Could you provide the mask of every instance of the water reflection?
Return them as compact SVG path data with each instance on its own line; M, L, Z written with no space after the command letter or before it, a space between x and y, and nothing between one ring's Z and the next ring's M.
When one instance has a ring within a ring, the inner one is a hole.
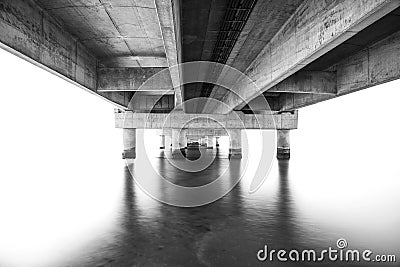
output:
M133 163L123 168L122 187L109 188L119 190L120 200L115 207L114 217L109 215L109 223L113 226L88 235L85 241L75 246L75 253L69 253L68 258L55 260L47 266L252 266L260 264L256 257L256 252L267 244L271 249L310 249L321 250L335 245L336 240L343 236L349 239L353 248L363 249L367 248L383 253L399 253L400 244L398 240L393 240L392 236L399 234L398 228L394 226L390 229L380 230L385 235L380 237L388 242L386 247L373 243L374 238L359 230L360 221L349 216L348 221L349 229L342 231L340 225L321 223L318 219L319 213L313 213L309 206L303 204L305 198L315 190L303 177L308 171L296 169L301 161L295 158L290 161L276 161L271 174L263 186L254 194L249 194L248 190L251 179L244 179L230 192L220 200L205 206L194 208L179 208L163 204L151 198L136 185L130 171L146 175L150 174L138 164ZM235 185L241 164L240 160L231 165L226 157L217 157L211 166L201 175L195 175L177 170L165 159L154 156L153 161L159 172L170 175L173 182L191 186L210 182L214 176L225 170L226 175L219 190ZM160 193L169 194L159 182L153 185ZM313 266L336 266L336 263L324 262ZM393 214L387 220L399 220L398 214ZM326 209L332 211L335 206L324 203ZM274 263L280 266L293 266L290 263ZM319 177L313 177L310 181L317 183ZM336 183L346 183L337 177ZM364 264L350 264L350 266L364 266ZM358 239L356 233L365 235ZM329 189L318 188L329 193ZM210 150L205 153L219 153ZM322 204L324 199L318 196ZM46 266L44 263L36 266Z
M274 249L323 249L329 246L334 246L337 236L330 236L329 231L325 232L299 213L300 211L296 205L296 197L292 191L290 165L289 161L278 161L275 166L272 176L260 192L250 195L247 190L249 181L244 180L235 187L230 193L220 200L206 206L194 208L179 208L159 203L148 196L140 190L130 175L129 168L125 168L124 175L124 188L121 208L118 220L118 229L111 233L112 238L103 241L101 245L94 246L85 252L89 257L77 258L73 263L78 265L89 266L106 266L111 263L121 266L130 266L134 265L143 266L253 266L259 264L254 254L266 244ZM161 171L166 172L171 171L172 166L162 159L157 159ZM181 177L179 181L183 184L187 182L192 185L191 176ZM227 159L218 159L213 163L217 166L225 166ZM335 263L323 262L317 266L336 266ZM234 166L229 166L228 171L232 176L236 171ZM279 266L292 266L287 263L280 263ZM230 183L229 178L225 183ZM202 179L199 175L196 179ZM215 165L213 170L217 171Z

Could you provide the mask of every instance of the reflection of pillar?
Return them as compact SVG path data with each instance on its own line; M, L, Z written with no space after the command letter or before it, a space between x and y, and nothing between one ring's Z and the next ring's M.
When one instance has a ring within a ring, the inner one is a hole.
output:
M239 129L229 129L227 130L229 135L230 141L229 154L229 158L242 158L242 151L241 134L241 130Z
M122 158L125 159L135 159L136 157L136 129L123 129L123 142L124 150L122 154Z
M172 157L181 155L184 156L186 155L185 151L186 143L187 143L186 138L186 133L185 129L177 129L173 128L172 131L171 142L172 140Z
M165 135L160 135L160 149L165 149Z
M213 149L213 138L212 136L208 136L206 137L207 145L207 149Z
M290 159L290 135L290 130L277 130L277 159L281 159L285 160Z
M219 147L219 137L215 137L215 146L218 147Z

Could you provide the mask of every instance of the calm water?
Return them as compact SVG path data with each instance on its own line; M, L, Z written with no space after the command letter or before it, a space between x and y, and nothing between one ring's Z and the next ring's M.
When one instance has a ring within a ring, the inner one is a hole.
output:
M25 260L16 255L24 255L24 250L5 255L3 266L247 266L268 265L257 261L256 252L267 245L273 249L311 249L320 250L335 245L338 238L345 238L352 249L371 249L374 253L395 254L400 259L400 213L398 207L400 202L398 168L384 165L360 169L358 162L343 162L353 157L346 154L337 162L341 167L331 162L332 158L321 159L321 155L329 156L329 153L312 156L309 150L303 151L301 146L297 146L298 150L293 153L290 161L276 161L266 182L256 194L248 194L250 179L245 177L228 195L209 205L196 208L179 208L159 203L142 192L132 179L129 168L137 175L148 175L146 169L135 163L126 166L122 160L107 158L111 162L109 166L102 166L96 177L87 176L89 181L70 179L58 180L55 173L55 184L43 185L54 192L48 201L56 203L66 196L63 192L74 187L81 187L77 193L70 191L69 200L62 206L56 205L54 209L63 209L74 216L66 221L57 221L56 229L39 229L40 233L35 236L17 236L17 241L31 243L25 247L28 258ZM208 183L217 177L220 172L229 165L225 150L204 150L203 153L218 153L218 157L209 168L195 175L174 169L165 159L157 157L158 150L152 156L153 165L170 180L176 184L194 186ZM51 212L37 215L38 225L58 215ZM37 216L21 208L17 211L30 216ZM87 206L78 213L70 213L69 208L78 209ZM279 266L292 266L287 264L273 262ZM18 233L12 226L15 222L9 225L11 231ZM368 157L361 162L368 165ZM56 241L51 238L52 233L57 236ZM242 163L236 160L236 169ZM321 265L334 266L338 265L326 263ZM25 217L27 223L33 219ZM232 179L237 173L232 171ZM9 237L9 242L13 242L13 237ZM26 224L21 223L22 231ZM59 236L64 230L67 234Z
M81 233L76 243L71 242L60 246L69 246L70 253L54 258L50 255L42 256L38 266L106 266L243 266L268 265L257 261L256 252L267 245L275 249L322 249L330 246L334 247L338 238L345 237L351 248L370 249L375 253L395 254L400 258L400 239L399 184L395 177L374 177L382 183L380 190L373 189L379 185L363 175L363 171L359 170L357 177L352 177L350 173L343 175L343 171L332 169L330 174L323 175L307 169L307 161L301 160L301 153L294 153L292 160L275 162L271 173L267 181L256 194L248 194L249 179L244 179L227 195L220 200L206 206L195 208L178 208L159 203L142 192L135 184L129 171L131 169L138 174L146 175L146 171L133 164L126 167L122 161L114 177L107 182L115 184L110 187L109 195L118 197L113 202L112 211L105 221L92 222L95 229L87 229ZM151 160L159 170L175 183L182 185L194 186L210 182L230 162L224 156L225 150L217 152L221 155L207 170L195 175L176 170L164 159L155 157ZM86 197L90 202L91 190L97 190L94 183L93 188L89 188ZM376 197L376 193L382 190L386 192ZM97 223L101 223L104 227L98 227ZM309 163L308 167L312 167L314 163ZM360 191L366 191L365 197Z

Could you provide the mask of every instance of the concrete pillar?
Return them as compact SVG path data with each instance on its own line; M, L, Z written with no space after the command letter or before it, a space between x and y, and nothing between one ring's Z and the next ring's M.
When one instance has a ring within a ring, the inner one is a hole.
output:
M123 142L124 150L122 154L122 158L125 159L135 159L136 157L136 129L123 129Z
M186 133L185 129L177 129L173 128L171 132L172 134L171 138L172 144L172 155L173 157L177 156L181 154L184 156L186 156L186 154L185 149L187 144Z
M213 138L212 136L208 136L206 137L207 149L213 149Z
M290 159L290 130L277 130L277 159L281 160L286 160Z
M242 151L241 134L241 130L239 129L229 129L227 130L229 135L230 141L229 154L229 158L238 158L238 159L242 158Z
M165 135L160 135L160 149L165 149Z
M166 137L165 135L165 145L166 149L171 149L172 147L172 139L171 139L172 137L167 135Z

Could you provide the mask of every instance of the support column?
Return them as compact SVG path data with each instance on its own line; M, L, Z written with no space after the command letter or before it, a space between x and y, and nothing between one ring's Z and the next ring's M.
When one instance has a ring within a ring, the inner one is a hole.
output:
M186 152L185 149L187 144L186 133L185 129L177 129L173 128L171 134L172 132L172 137L171 135L172 141L172 157L179 157L179 155L186 156Z
M290 159L290 130L277 130L277 159L280 160L286 160Z
M135 159L136 157L136 129L123 129L123 142L124 150L122 154L122 158L125 159Z
M160 135L160 149L165 149L165 135Z
M241 159L242 157L242 152L241 133L241 129L228 129L227 131L230 139L229 156L230 160L232 158Z
M207 136L206 139L207 145L207 149L213 149L213 137L211 136Z

